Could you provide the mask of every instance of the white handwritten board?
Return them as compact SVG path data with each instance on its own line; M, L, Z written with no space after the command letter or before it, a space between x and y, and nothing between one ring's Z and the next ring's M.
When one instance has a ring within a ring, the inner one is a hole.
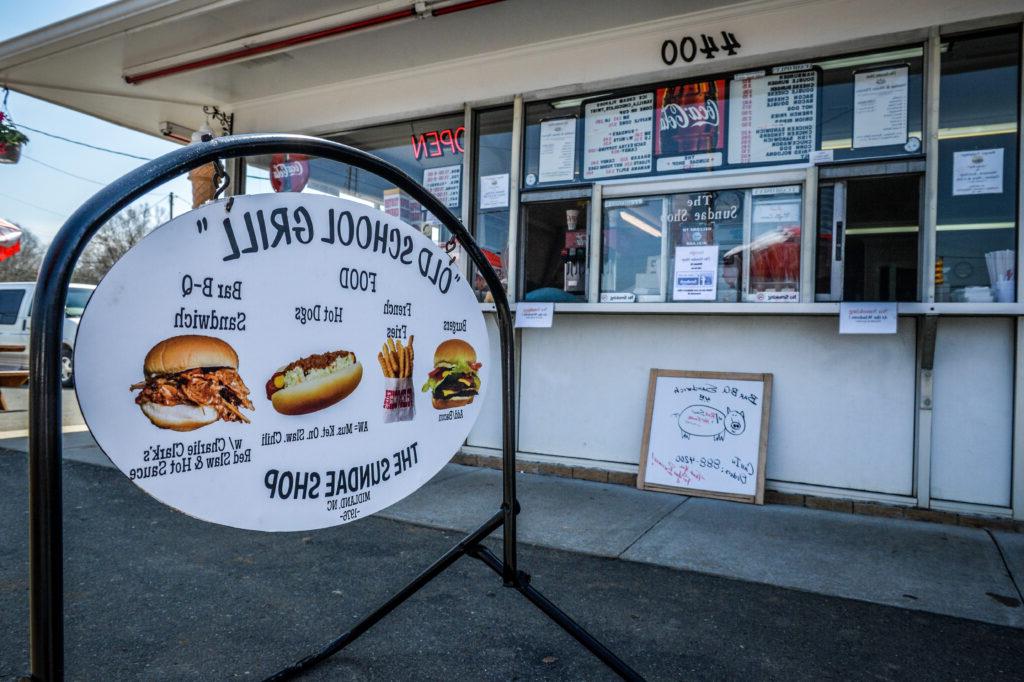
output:
M637 486L644 489L762 504L772 379L772 374L755 374L683 371L651 369L645 423Z

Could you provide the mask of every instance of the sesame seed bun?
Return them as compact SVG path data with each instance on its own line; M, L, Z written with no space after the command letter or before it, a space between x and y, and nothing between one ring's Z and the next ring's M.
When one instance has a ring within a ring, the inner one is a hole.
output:
M172 374L195 368L216 367L225 367L237 369L239 361L237 354L229 344L217 338L199 335L182 335L162 340L151 349L144 360L144 373L148 376L163 374Z
M461 360L470 363L475 363L477 360L475 349L468 343L460 339L450 339L441 343L435 351L433 359L435 366L441 363L447 363L454 364Z

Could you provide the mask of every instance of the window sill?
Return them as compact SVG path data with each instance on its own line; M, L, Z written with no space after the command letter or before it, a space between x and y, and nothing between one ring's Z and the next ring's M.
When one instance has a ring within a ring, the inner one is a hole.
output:
M554 303L554 309L556 313L627 314L744 315L839 315L840 303L667 303ZM956 303L911 303L898 303L898 316L938 315L959 316L1024 316L1024 303L990 303L986 304ZM495 312L494 303L480 303L481 312ZM511 309L515 310L516 304L512 302Z

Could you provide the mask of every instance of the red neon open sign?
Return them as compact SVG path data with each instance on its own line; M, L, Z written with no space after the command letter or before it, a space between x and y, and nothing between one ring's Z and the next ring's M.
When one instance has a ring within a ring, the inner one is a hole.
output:
M424 157L431 158L442 157L446 152L450 154L464 153L462 141L465 131L464 125L457 128L433 131L411 136L411 142L415 159L419 160Z

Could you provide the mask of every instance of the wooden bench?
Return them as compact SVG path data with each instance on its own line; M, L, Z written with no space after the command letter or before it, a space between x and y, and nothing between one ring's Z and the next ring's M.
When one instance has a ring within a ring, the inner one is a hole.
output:
M11 368L0 365L0 389L7 388L19 387L27 383L29 376L29 370ZM24 352L26 346L22 345L8 345L0 344L0 353L17 353ZM6 399L1 389L0 391L0 411L8 411L8 407Z

